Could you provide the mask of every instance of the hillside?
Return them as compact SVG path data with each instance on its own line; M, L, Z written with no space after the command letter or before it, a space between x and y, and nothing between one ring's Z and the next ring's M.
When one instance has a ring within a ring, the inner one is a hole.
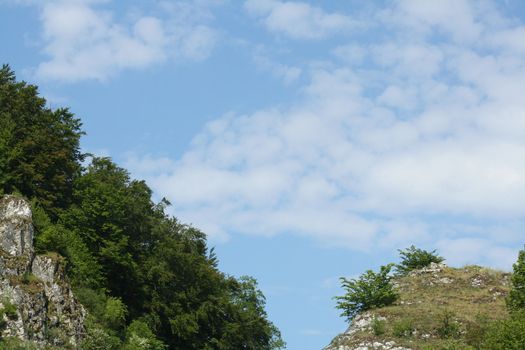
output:
M324 350L355 350L378 349L402 350L413 349L421 350L428 349L475 349L471 346L480 340L482 326L492 321L503 319L508 316L505 304L505 298L509 291L510 281L510 274L477 266L468 266L461 268L455 268L433 263L428 267L410 272L407 276L394 278L393 284L400 297L393 305L364 312L357 316L346 331L334 338Z

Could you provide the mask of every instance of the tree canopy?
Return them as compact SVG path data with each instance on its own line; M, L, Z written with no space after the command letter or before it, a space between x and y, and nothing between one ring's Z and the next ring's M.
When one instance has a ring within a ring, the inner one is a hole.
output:
M216 255L207 247L206 234L195 228L184 224L166 214L167 200L156 203L152 200L152 192L145 182L132 179L128 171L115 164L111 159L91 156L89 160L80 150L81 122L67 109L50 109L39 95L37 87L18 81L9 66L4 65L0 71L0 193L19 193L33 202L33 217L36 230L35 247L40 252L57 252L64 257L67 271L76 295L89 311L86 339L82 345L83 349L133 350L190 349L232 349L263 350L278 349L284 346L279 331L268 319L265 309L265 299L253 277L234 278L218 271Z

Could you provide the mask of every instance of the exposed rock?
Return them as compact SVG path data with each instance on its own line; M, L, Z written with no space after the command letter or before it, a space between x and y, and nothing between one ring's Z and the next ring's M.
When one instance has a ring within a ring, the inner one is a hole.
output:
M4 317L6 323L4 328L0 330L3 337L14 336L23 340L32 341L42 347L49 344L61 346L77 346L84 333L84 321L86 313L81 304L77 302L72 292L61 262L61 258L57 255L34 255L32 215L29 204L25 200L12 196L4 196L0 201L0 309L6 311Z
M33 231L31 211L26 202L21 199L11 196L4 196L0 202L0 246L4 251L13 256L31 256L33 252Z
M369 312L364 312L364 313L357 315L353 321L344 334L347 335L351 335L359 331L370 330L373 320L383 321L387 319L381 316L377 316Z

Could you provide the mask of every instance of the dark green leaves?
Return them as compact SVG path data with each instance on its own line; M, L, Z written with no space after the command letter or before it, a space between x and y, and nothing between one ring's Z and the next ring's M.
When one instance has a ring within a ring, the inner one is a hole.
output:
M399 250L401 261L400 263L396 265L396 269L399 274L403 275L413 270L420 269L430 265L432 263L440 263L444 261L444 258L436 254L436 250L431 251L431 252L417 248L413 245L408 248L403 250Z
M345 295L336 297L337 303L336 308L343 310L341 316L346 317L350 321L360 312L392 304L398 297L397 293L395 292L391 283L391 276L390 274L394 264L390 264L385 266L381 266L379 272L368 270L357 279L351 279L341 278L342 286L346 291Z

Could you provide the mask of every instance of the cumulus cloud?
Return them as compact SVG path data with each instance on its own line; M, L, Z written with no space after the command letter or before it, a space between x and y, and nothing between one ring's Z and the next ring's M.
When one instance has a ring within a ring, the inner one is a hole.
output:
M228 114L208 123L182 158L172 162L159 158L158 172L140 170L141 156L136 155L130 164L135 173L146 178L159 193L167 194L174 205L174 214L200 227L213 236L225 239L232 233L268 235L293 233L313 237L328 245L344 245L356 250L391 249L414 243L437 247L453 264L479 262L509 268L524 227L525 206L525 101L522 97L525 84L525 64L521 46L512 44L510 38L525 27L512 21L484 19L472 2L435 3L431 6L415 1L400 1L373 19L389 30L373 42L343 44L333 50L337 60L321 67L313 65L308 72L309 81L302 89L301 98L288 106L264 109L247 115ZM246 4L250 10L270 16L280 1L251 1ZM450 5L465 22L461 25L443 20L451 12ZM157 160L150 156L145 158L148 165Z
M260 19L269 30L276 33L281 33L291 38L298 39L320 39L335 34L354 29L358 23L348 16L336 13L327 13L322 9L303 2L284 1L272 0L247 0L245 3L245 9L252 15Z
M188 20L188 12L201 10L186 4L185 16L175 15L164 17L140 15L129 16L132 19L117 19L111 11L107 9L108 1L79 0L73 1L51 0L33 4L41 7L42 38L44 46L43 51L50 58L37 66L36 73L40 78L68 81L76 81L89 79L104 80L118 72L127 69L140 69L172 59L194 60L198 61L207 58L214 46L217 36L215 31L204 23L196 23Z

